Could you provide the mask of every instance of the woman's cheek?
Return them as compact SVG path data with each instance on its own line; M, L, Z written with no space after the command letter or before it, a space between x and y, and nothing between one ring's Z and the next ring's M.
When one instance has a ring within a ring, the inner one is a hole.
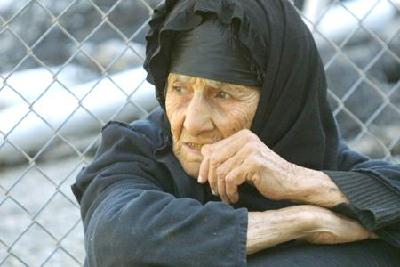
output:
M249 105L240 102L234 103L225 103L218 108L218 112L214 113L216 114L214 121L216 125L220 130L222 134L225 138L243 129L249 129L251 126L252 120L254 116L253 108Z
M176 97L168 97L170 98L166 98L165 106L168 119L170 123L171 127L172 134L174 138L178 138L180 134L183 123L184 112L183 111L184 107L184 103L182 103L182 100Z
M243 129L250 129L257 109L259 102L259 98L260 96L258 91L252 91L246 98L241 101L236 102L235 105L230 105L228 112L230 113L232 124L236 130L235 132L239 131Z

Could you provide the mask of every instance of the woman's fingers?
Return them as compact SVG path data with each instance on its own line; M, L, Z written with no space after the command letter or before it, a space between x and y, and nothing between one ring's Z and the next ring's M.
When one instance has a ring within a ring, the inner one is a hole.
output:
M242 172L240 167L243 161L240 156L240 153L238 153L233 157L228 159L219 166L216 170L217 175L219 178L224 180L225 186L225 190L224 195L228 198L229 202L233 203L237 202L238 198L236 178L237 175ZM230 176L227 175L231 172Z
M237 166L232 168L224 178L225 182L225 194L228 199L230 203L236 203L239 199L238 186L245 182L252 174L253 176L251 168L246 164L242 162L242 163L237 165Z
M203 157L203 161L199 172L198 181L202 183L209 181L210 171L207 172L205 169L206 165L210 168L216 168L228 159L232 157L247 144L255 141L259 141L259 138L253 133L246 129L238 132L222 140L212 144L205 144L201 150ZM216 181L217 177L212 177L212 181ZM210 173L215 174L215 170ZM205 162L207 164L202 164Z
M216 169L224 162L228 159L234 156L236 152L236 147L231 143L235 140L229 138L222 140L225 141L221 144L218 143L210 145L205 145L202 150L203 157L203 161L207 161L207 166L204 165L204 168L208 167L208 171L202 170L200 174L202 182L208 181L212 189L214 189L218 194L217 182L218 178ZM207 177L202 176L207 172Z
M208 181L212 191L214 195L219 195L218 184L218 180L216 176L216 166L217 162L211 158L210 160L209 158L209 164L208 177Z
M201 163L200 165L198 179L197 179L199 183L203 183L207 182L208 178L209 164L209 158L207 157L205 157Z
M237 167L232 171L225 177L226 181L226 194L228 198L231 203L236 203L239 199L238 189L238 185L242 183L239 182L241 181L240 177L243 173L242 169L241 167Z
M203 183L208 181L213 194L219 196L225 202L229 202L234 203L238 201L239 196L237 190L238 185L242 184L255 170L243 165L244 159L250 157L252 153L256 153L259 148L259 138L249 130L242 130L227 138L213 144L204 145L201 151L203 159L199 169L198 182Z
M222 177L218 177L217 181L218 187L218 193L222 201L228 204L230 202L227 196L226 191L226 186L225 179Z
M232 157L228 157L224 162L218 160L206 158L209 163L208 172L208 177L207 179L209 183L211 189L214 195L219 195L223 201L224 200L228 201L226 193L226 185L225 187L226 179L226 175L236 166L241 165L236 154Z

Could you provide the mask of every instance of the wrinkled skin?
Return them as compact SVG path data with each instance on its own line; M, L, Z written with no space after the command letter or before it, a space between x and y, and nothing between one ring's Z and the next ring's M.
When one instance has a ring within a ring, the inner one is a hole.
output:
M165 105L167 116L170 122L173 140L173 152L180 162L184 170L193 177L197 177L203 157L201 153L202 145L214 143L226 138L243 129L249 129L250 127L258 105L260 93L259 88L247 86L230 84L202 78L198 77L193 77L171 73L168 78L168 85L166 95Z

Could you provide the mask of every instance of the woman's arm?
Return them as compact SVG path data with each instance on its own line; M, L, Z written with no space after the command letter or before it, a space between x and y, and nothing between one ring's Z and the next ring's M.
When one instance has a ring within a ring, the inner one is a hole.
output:
M329 206L336 212L341 213L358 221L365 227L373 231L382 239L395 246L400 247L400 165L381 160L373 160L348 148L344 143L341 143L338 155L338 170L318 172L322 182L324 176L329 178L331 182L335 184L342 194L346 197L347 201L342 203L339 202L335 205ZM324 194L318 194L319 188L315 187L313 191L315 196L324 196ZM310 203L306 199L305 203Z
M313 205L324 207L333 207L342 204L347 204L350 202L346 196L332 180L330 176L323 172L307 168L300 166L295 166L294 176L298 179L304 181L300 183L297 183L295 188L293 187L288 187L288 190L286 194L286 199L288 199L297 202Z
M202 150L204 158L200 168L198 181L203 183L208 181L213 192L219 195L223 201L233 203L237 201L239 196L237 190L239 185L245 182L253 184L261 194L267 198L278 200L284 199L309 204L327 207L331 207L344 203L349 203L347 199L330 177L321 171L317 171L293 164L278 155L264 144L260 140L255 134L248 130L242 130L227 138L217 143L209 145L205 145Z
M357 241L365 239L376 238L375 234L367 230L358 223L343 216L341 216L327 209L319 207L306 205L300 206L291 206L277 210L273 210L262 212L249 212L248 219L247 246L247 254L249 255L269 247L291 240L296 239L305 240L311 243L318 244L333 244Z
M313 222L309 216L308 218L305 209L301 206L297 206L293 207L289 207L281 209L262 212L248 212L248 223L247 236L246 249L248 256L259 251L291 240L298 239L304 236L306 231L310 231L315 229Z
M380 237L396 246L400 246L400 166L381 161L371 160L353 151L342 145L338 159L338 171L318 171L295 165L282 158L260 141L256 135L247 130L243 130L215 144L204 146L202 150L204 158L200 168L199 182L208 181L212 189L224 202L237 202L238 196L237 187L244 182L252 183L264 197L277 200L285 199L307 204L332 208L337 211L357 220L370 230L377 231Z
M103 193L100 201L94 201L90 209L94 211L89 218L88 214L83 214L85 229L85 246L87 259L90 266L189 266L197 265L218 266L245 266L245 253L247 218L247 209L235 209L221 202L211 202L203 206L196 200L184 198L178 199L167 193L163 192L158 188L151 189L148 182L143 181L141 185L130 182L121 182L114 185Z
M177 198L167 192L169 178L164 174L165 170L152 160L148 155L146 140L127 128L112 125L103 129L101 145L92 163L80 172L73 189L81 206L81 212L84 225L87 262L89 266L148 266L152 265L173 266L191 266L195 265L220 266L244 266L246 262L246 250L247 212L245 208L237 209L220 202L210 202L205 205L196 200L188 198Z

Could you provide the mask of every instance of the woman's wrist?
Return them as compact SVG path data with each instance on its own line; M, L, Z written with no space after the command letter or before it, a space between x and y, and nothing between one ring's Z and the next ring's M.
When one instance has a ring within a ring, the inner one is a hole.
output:
M317 226L315 223L315 219L312 212L308 210L308 206L293 206L275 210L260 212L248 212L248 221L247 242L246 246L248 255L255 253L263 249L270 247L295 239L303 238L307 233L315 230Z
M318 206L327 207L331 207L336 206L343 203L348 203L348 200L344 194L340 190L337 186L330 178L328 175L320 171L314 170L299 166L296 166L295 179L300 179L301 182L295 184L297 186L290 189L292 190L288 190L288 199L295 201Z

